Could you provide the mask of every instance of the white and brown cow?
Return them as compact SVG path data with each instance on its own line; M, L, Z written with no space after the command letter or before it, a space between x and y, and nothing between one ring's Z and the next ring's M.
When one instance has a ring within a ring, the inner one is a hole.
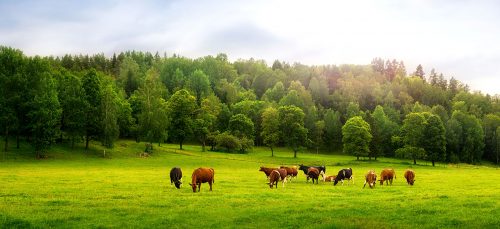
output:
M376 183L377 177L377 175L376 175L374 170L370 170L365 176L365 182L363 187L364 189L367 183L368 183L370 188L374 188Z

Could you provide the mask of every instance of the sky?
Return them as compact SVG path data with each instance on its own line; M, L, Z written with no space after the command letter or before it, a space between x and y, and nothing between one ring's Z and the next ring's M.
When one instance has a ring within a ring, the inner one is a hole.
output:
M0 0L0 45L9 46L20 49L27 55L39 55L90 54L103 53L109 56L116 52L131 50L146 51L180 55L194 58L221 53L226 53L231 61L253 58L266 60L270 64L276 59L292 63L298 62L310 65L333 64L369 64L374 57L403 60L408 72L413 72L419 63L427 74L434 68L448 78L453 77L469 85L472 90L492 94L500 94L500 1L444 0L388 0L356 1L336 0L284 1L262 0L250 1L228 0L211 1L201 0L171 1L167 0L147 1L124 1L94 0L86 1L32 0Z

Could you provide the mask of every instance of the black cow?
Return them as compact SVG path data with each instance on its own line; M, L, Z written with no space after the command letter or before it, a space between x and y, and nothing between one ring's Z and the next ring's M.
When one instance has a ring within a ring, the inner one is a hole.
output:
M325 174L326 172L326 166L322 165L324 166L306 166L301 164L300 166L299 164L299 170L302 170L306 176L308 172L308 169L311 167L313 167L319 170L320 174Z
M348 169L341 169L338 173L337 177L335 179L334 185L335 185L340 181L342 182L342 186L344 183L344 179L347 179L348 185L350 179L354 185L353 177L353 173L351 168L346 168Z
M171 169L170 174L171 184L174 183L176 188L179 189L180 189L180 185L183 183L181 182L182 176L182 172L180 168L176 167L175 167Z

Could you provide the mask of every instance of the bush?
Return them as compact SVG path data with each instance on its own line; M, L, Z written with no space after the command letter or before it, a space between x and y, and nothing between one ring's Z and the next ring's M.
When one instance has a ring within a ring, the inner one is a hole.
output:
M217 148L221 147L226 149L226 152L231 152L234 150L241 150L242 148L240 141L238 138L232 135L227 132L225 132L218 135L217 134L216 140L217 144Z
M245 153L247 150L252 148L254 143L252 139L249 139L245 137L241 138L241 139L227 132L225 132L216 136L215 139L216 144L217 148L224 148L226 152L238 151L241 153Z

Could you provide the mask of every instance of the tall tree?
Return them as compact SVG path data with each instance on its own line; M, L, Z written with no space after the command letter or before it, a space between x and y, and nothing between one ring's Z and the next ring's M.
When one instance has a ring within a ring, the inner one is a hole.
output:
M426 158L431 160L433 167L436 161L444 161L446 158L446 132L443 123L440 118L436 115L431 115L426 119L427 123L424 131L423 146L426 152Z
M270 108L265 109L263 113L262 114L262 130L261 134L264 144L270 147L271 151L271 155L273 158L274 154L273 147L277 145L280 141L279 116L278 110L272 107L268 107Z
M23 53L19 50L7 47L0 46L0 121L0 125L2 128L1 133L4 137L4 152L8 150L8 141L11 133L21 128L19 124L21 116L20 108L23 100L22 95L27 93L25 89L26 84L25 80L24 70L27 60Z
M379 155L383 155L390 156L394 155L393 150L391 139L394 134L395 136L399 129L399 127L396 123L389 119L387 115L385 114L384 110L381 106L377 106L374 111L372 115L373 120L372 131L372 137L373 135L372 144L372 154L375 158Z
M30 105L31 109L27 116L30 118L29 124L32 135L31 143L34 147L36 158L40 158L44 150L48 148L54 140L57 133L60 120L61 110L57 95L57 91L56 82L48 72L40 74L39 85L35 88L33 100Z
M112 86L111 82L106 82L103 86L100 106L101 120L101 129L102 127L101 136L101 140L102 144L108 148L112 148L114 145L114 143L119 136L119 128L117 120L118 116L117 114L118 112L118 99L117 95Z
M282 106L278 108L280 123L280 128L282 132L282 138L285 144L289 147L294 151L294 158L297 158L297 153L301 147L305 146L308 141L307 136L307 130L304 126L304 112L299 108L295 106Z
M91 139L97 139L101 134L102 129L101 126L101 113L99 109L100 107L102 93L101 90L100 80L97 73L94 69L90 69L84 76L82 80L83 87L85 94L84 98L86 103L85 114L85 133L86 137L85 142L85 149L88 149L89 143Z
M145 81L136 92L137 98L140 102L141 109L138 115L138 128L141 138L150 143L156 142L160 145L161 141L166 140L169 123L168 110L167 103L164 98L167 94L167 90L164 85L160 81L158 75L155 71L148 71Z
M84 100L85 96L85 92L82 86L82 84L79 78L67 71L63 71L61 77L62 77L59 81L59 98L62 110L61 125L61 130L66 133L69 137L71 141L71 145L73 149L76 138L82 138L85 134L85 109L86 101Z
M323 120L319 120L314 123L314 127L312 131L312 140L316 149L316 152L318 155L319 149L323 144L324 140L323 141L325 130L325 121Z
M483 122L485 138L484 156L489 160L494 161L498 164L498 155L500 152L500 142L498 141L500 133L500 132L497 132L499 127L500 127L500 115L493 114L489 114L484 117Z
M417 67L415 72L414 75L422 79L423 80L424 80L424 76L425 74L423 70L423 68L421 64L420 63Z
M325 138L327 142L327 145L334 148L340 148L342 143L342 129L341 116L340 112L331 110L332 109L328 109L325 114L324 116L325 126Z
M196 101L199 107L201 105L201 101L204 96L208 95L208 94L210 90L210 83L207 75L201 70L195 70L190 76L187 82L187 85L191 92L192 91L196 98Z
M370 148L369 150L369 145L372 139L371 130L370 126L367 122L363 120L361 116L354 116L348 120L342 128L343 142L343 149L344 153L349 154L356 156L358 161L360 156L364 157L369 156Z
M423 158L425 157L425 152L422 146L422 143L425 136L426 119L423 113L409 113L403 122L403 125L401 129L401 133L403 138L404 146L407 150L401 151L401 150L396 152L399 156L406 157L413 159L415 165L416 163L416 159Z
M195 97L191 95L187 90L183 89L178 91L169 99L168 104L169 109L170 113L171 123L169 132L171 137L175 140L179 142L180 148L182 151L182 145L185 140L193 134L192 123L195 110L196 106L196 101Z

